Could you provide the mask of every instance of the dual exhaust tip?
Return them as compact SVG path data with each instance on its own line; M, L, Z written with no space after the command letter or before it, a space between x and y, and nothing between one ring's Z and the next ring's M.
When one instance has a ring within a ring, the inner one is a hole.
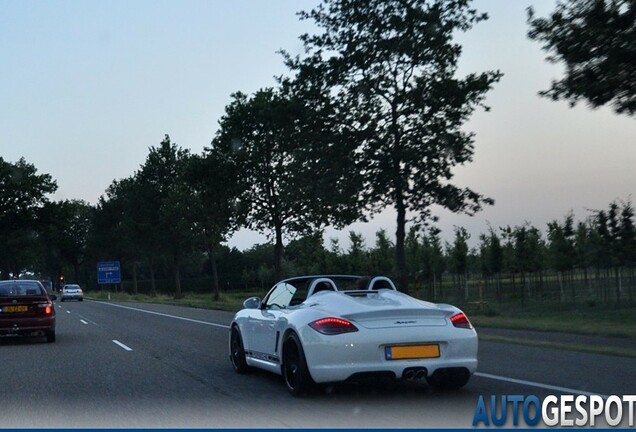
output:
M413 381L425 379L427 375L427 371L426 368L422 368L417 367L413 368L408 368L404 370L403 375L403 379L407 381Z

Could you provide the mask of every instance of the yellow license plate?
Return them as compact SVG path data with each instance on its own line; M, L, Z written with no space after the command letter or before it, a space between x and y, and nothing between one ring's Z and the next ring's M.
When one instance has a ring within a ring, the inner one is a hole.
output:
M425 345L415 345L389 346L385 347L386 360L413 359L432 358L436 358L440 357L440 350L438 344L429 344Z
M6 306L2 308L3 312L24 312L28 311L28 306Z

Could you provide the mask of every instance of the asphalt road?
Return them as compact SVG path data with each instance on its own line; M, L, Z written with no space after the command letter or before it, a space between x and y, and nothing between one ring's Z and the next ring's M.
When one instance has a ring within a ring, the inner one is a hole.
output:
M105 303L86 301L57 303L57 343L47 344L44 339L0 338L0 382L1 428L23 428L141 428L399 428L470 427L479 396L516 394L544 396L561 393L636 394L636 359L625 358L486 342L480 343L480 369L466 387L456 392L435 392L426 385L403 383L335 386L300 399L290 397L280 377L263 372L246 375L234 374L227 356L227 327L232 317L231 313L162 305Z

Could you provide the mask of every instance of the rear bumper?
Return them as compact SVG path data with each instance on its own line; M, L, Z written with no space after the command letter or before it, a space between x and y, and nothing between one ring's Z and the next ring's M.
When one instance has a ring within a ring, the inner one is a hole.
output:
M425 369L429 377L438 369L453 368L466 368L471 375L476 371L478 363L477 355L478 341L476 332L473 330L444 327L432 327L427 329L419 328L413 332L406 329L396 332L392 330L376 329L371 332L362 330L358 332L332 336L319 335L314 330L307 328L303 332L303 343L308 366L312 378L319 383L344 381L357 374L366 373L383 373L392 374L397 378L402 378L407 369ZM385 346L402 344L439 344L440 356L435 358L410 359L406 360L387 360L385 352Z
M50 317L41 317L17 318L9 320L5 318L0 319L0 335L16 335L29 334L48 331L55 330L56 321L55 316Z

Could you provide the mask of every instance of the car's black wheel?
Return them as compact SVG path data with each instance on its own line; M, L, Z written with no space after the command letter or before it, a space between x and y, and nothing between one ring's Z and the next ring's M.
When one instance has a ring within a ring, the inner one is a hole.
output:
M60 302L64 302L64 299L62 298L61 297Z
M471 376L469 372L466 368L449 368L445 369L437 370L433 375L426 378L429 385L438 390L456 390L466 385L468 382Z
M283 346L283 356L282 372L287 388L292 395L299 396L311 389L315 384L309 372L301 342L296 334L292 332L285 339Z
M46 339L47 343L52 343L56 341L56 335L55 330L51 330L46 332Z
M84 300L80 298L79 301L82 302Z
M246 360L244 348L241 335L239 330L237 326L233 326L231 330L230 339L230 359L233 367L236 372L240 374L244 374L249 372L253 369L247 364Z

